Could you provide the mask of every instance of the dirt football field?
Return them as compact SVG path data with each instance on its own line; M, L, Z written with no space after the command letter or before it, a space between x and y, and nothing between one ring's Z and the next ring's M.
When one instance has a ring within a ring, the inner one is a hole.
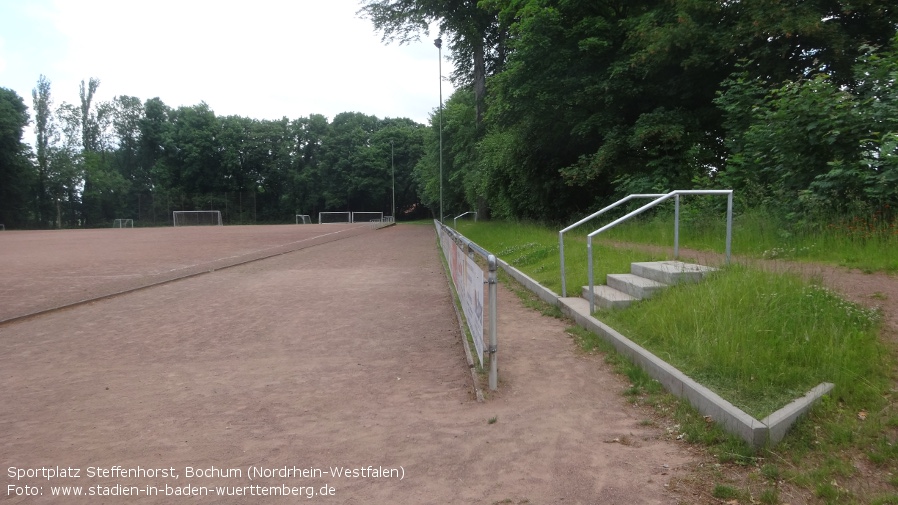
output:
M691 502L676 492L678 482L699 462L696 455L621 395L629 385L611 372L600 356L580 353L565 330L568 324L526 308L503 286L499 293L499 389L477 402L433 226L403 224L376 230L367 225L250 226L0 232L0 504L244 503L425 504L670 504Z

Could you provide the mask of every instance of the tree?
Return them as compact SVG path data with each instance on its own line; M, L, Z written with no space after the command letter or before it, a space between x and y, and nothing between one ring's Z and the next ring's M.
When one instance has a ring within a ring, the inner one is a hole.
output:
M359 12L370 18L376 29L383 31L383 42L398 40L401 45L420 38L420 33L429 34L429 25L435 22L439 24L440 34L447 34L449 48L456 66L454 78L459 85L471 84L474 90L477 124L482 120L486 93L486 79L489 72L495 72L504 64L505 52L506 27L500 23L496 12L485 7L475 0L369 0Z
M12 90L0 87L0 223L10 227L18 227L25 226L29 219L28 207L33 179L33 170L27 154L28 146L22 142L24 128L29 124L27 108L22 99Z
M618 61L628 55L624 47L627 37L624 22L633 12L641 12L645 7L642 2L550 2L534 1L504 2L503 15L512 18L509 56L504 71L490 79L491 90L486 120L487 134L481 143L482 171L491 204L496 203L498 216L563 220L576 209L589 207L593 200L613 193L613 181L622 174L644 171L648 156L632 137L635 122L642 113L656 109L663 96L650 93L636 71Z
M750 193L752 198L789 214L791 223L808 224L798 218L830 218L833 212L845 214L873 206L898 204L898 166L895 162L898 125L898 94L893 89L898 73L898 50L893 47L887 50L871 53L859 59L853 70L854 80L840 85L830 73L816 73L808 77L775 85L758 78L751 79L746 71L736 73L727 81L717 103L726 113L727 145L731 153L723 178L734 187ZM826 215L815 216L818 211Z
M49 189L56 205L56 225L59 229L64 226L78 226L83 222L82 191L84 184L84 164L82 148L83 138L81 109L77 106L64 102L57 108L55 115L59 129L58 136L50 150L50 160Z
M166 177L170 187L195 196L228 190L227 177L222 169L220 145L218 141L220 130L220 123L207 104L202 103L191 107L182 106L170 112L169 117L171 124L171 149L166 150Z
M733 122L714 101L740 60L749 78L761 78L775 87L825 70L834 86L853 86L851 67L866 43L888 41L898 25L898 13L887 0L848 1L802 0L787 5L780 1L698 2L693 0L573 2L554 0L483 0L482 5L499 12L499 18L510 20L508 58L502 71L490 78L485 137L480 141L481 172L491 193L489 200L500 205L500 213L522 218L545 214L565 220L565 215L579 214L612 197L637 192L655 192L715 183L728 167L727 122Z
M229 222L292 222L295 213L314 214L322 210L352 209L391 212L394 166L398 208L421 209L411 172L422 153L424 127L406 118L379 118L359 113L342 113L331 123L321 114L299 119L261 120L237 116L217 117L206 103L170 109L158 97L143 102L132 96L117 96L108 102L97 102L98 78L81 83L78 104L63 103L53 110L49 82L43 75L32 94L40 117L37 122L39 170L34 170L34 188L40 183L41 206L31 205L33 218L44 227L55 217L56 227L103 226L114 218L129 217L149 223L167 222L173 209L221 208ZM0 187L0 208L17 201L5 191L19 188L11 183ZM31 180L24 176L15 178L17 183L30 184Z
M111 168L121 176L122 181L126 183L128 188L127 193L119 198L119 208L116 212L120 215L112 218L131 218L139 221L143 218L142 211L142 197L149 189L151 182L148 171L144 170L140 158L140 124L144 114L144 108L139 98L121 95L115 97L109 105L111 109Z
M78 121L80 125L81 139L81 149L80 158L83 183L81 193L80 224L91 226L110 221L125 214L130 183L117 165L113 152L117 132L115 123L118 106L115 102L94 103L94 98L101 80L91 77L87 83L81 82L79 94L80 102Z
M475 118L476 111L474 94L471 90L459 89L454 92L442 109L443 117L443 158L442 175L440 171L439 132L436 126L439 121L439 112L434 112L430 117L431 126L425 134L424 152L417 164L414 172L421 200L431 209L438 209L441 203L444 208L442 213L446 218L451 213L477 209L483 211L482 200L483 195L477 163L478 156L477 143L479 139ZM441 174L443 179L441 188L440 180Z
M372 136L372 148L376 151L375 158L380 161L381 171L384 175L386 185L381 188L380 198L386 215L393 215L397 220L415 217L422 207L417 192L417 187L413 172L415 165L423 153L425 135L433 130L406 118L387 118L382 121L382 127ZM396 206L393 210L393 194L394 188Z
M50 172L51 143L56 135L56 131L52 116L51 83L44 75L40 75L36 88L32 90L33 107L35 111L35 120L37 175L36 197L35 201L36 207L36 218L39 226L45 226L53 213L51 196L48 191Z
M169 171L166 165L166 149L171 147L171 124L169 120L170 109L157 97L145 101L143 105L143 116L138 120L139 140L137 155L141 176L146 178L144 186L138 182L131 190L138 193L138 219L146 219L155 224L159 218L168 220L168 207L166 206L163 213L158 213L162 209L157 203L161 201L168 201L171 195L170 188ZM147 206L150 214L147 219L140 215L145 201L150 202Z
M313 114L306 118L300 118L292 121L290 126L291 138L290 143L294 153L288 178L289 194L286 198L294 213L314 215L325 209L322 195L324 183L318 176L320 172L320 165L323 154L323 144L329 133L329 126L327 118L319 114Z
M84 152L95 152L100 150L100 125L101 115L97 113L96 108L92 108L92 103L94 95L100 84L99 79L91 77L86 86L84 80L81 81L79 94L80 100L81 123L82 135L82 148Z
M319 176L323 184L321 196L323 196L325 210L368 211L380 207L382 202L375 201L372 197L372 190L383 187L378 168L379 164L371 149L371 138L379 126L379 121L376 117L354 112L338 114L331 123L327 137L322 147L323 151L322 160L319 166Z

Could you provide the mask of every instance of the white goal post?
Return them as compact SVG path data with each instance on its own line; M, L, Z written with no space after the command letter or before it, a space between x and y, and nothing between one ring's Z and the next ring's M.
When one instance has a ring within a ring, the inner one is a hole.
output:
M217 210L207 210L205 211L173 211L173 226L222 226L221 212Z
M297 214L296 215L296 224L311 224L311 219L309 215Z
M383 218L383 212L352 212L352 223L382 222Z
M115 219L113 223L113 228L133 228L133 219Z
M330 223L351 223L351 212L319 212L319 224Z

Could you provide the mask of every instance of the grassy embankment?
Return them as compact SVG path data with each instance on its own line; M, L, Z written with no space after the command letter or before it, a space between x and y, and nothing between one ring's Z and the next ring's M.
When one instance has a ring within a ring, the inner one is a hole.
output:
M822 403L775 451L782 464L764 469L772 482L784 479L811 490L826 503L853 503L857 496L833 483L853 475L853 467L845 462L844 453L863 453L874 466L882 469L885 486L898 486L898 479L887 475L898 468L898 444L894 441L898 418L891 385L895 357L879 337L881 326L878 312L849 303L811 279L788 273L772 273L737 261L699 284L680 286L624 310L598 312L597 317L714 390L756 418L762 418L823 381L837 384L833 396ZM734 255L804 259L854 266L869 271L898 270L898 235L867 230L865 237L853 235L839 226L826 227L816 234L786 236L763 219L742 216L734 228ZM557 230L530 224L459 222L460 232L560 294L560 274ZM630 262L670 258L673 239L672 218L653 218L622 227L597 240L594 265L597 283L603 283L605 274L628 272ZM708 443L723 460L756 461L757 455L708 427L682 408L680 422L689 439ZM585 230L570 233L565 242L568 295L576 295L587 282ZM681 247L723 251L723 225L694 226L681 225ZM624 363L622 368L634 385L630 394L641 395L657 391L655 384ZM609 241L668 246L668 253L650 253L639 247L612 246ZM598 345L594 336L572 329L586 348ZM880 503L898 503L898 494L879 494ZM766 489L767 501L775 504L776 488Z

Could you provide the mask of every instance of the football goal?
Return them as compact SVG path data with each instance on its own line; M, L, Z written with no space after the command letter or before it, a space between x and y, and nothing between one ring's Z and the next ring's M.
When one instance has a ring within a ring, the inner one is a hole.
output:
M380 222L383 220L383 212L352 212L352 222L355 223Z
M222 226L221 212L217 210L209 210L207 211L173 211L173 226Z
M309 215L296 214L296 224L311 224L311 219Z
M351 223L351 212L319 212L319 224L332 223Z
M133 228L133 219L115 219L113 223L113 228Z

